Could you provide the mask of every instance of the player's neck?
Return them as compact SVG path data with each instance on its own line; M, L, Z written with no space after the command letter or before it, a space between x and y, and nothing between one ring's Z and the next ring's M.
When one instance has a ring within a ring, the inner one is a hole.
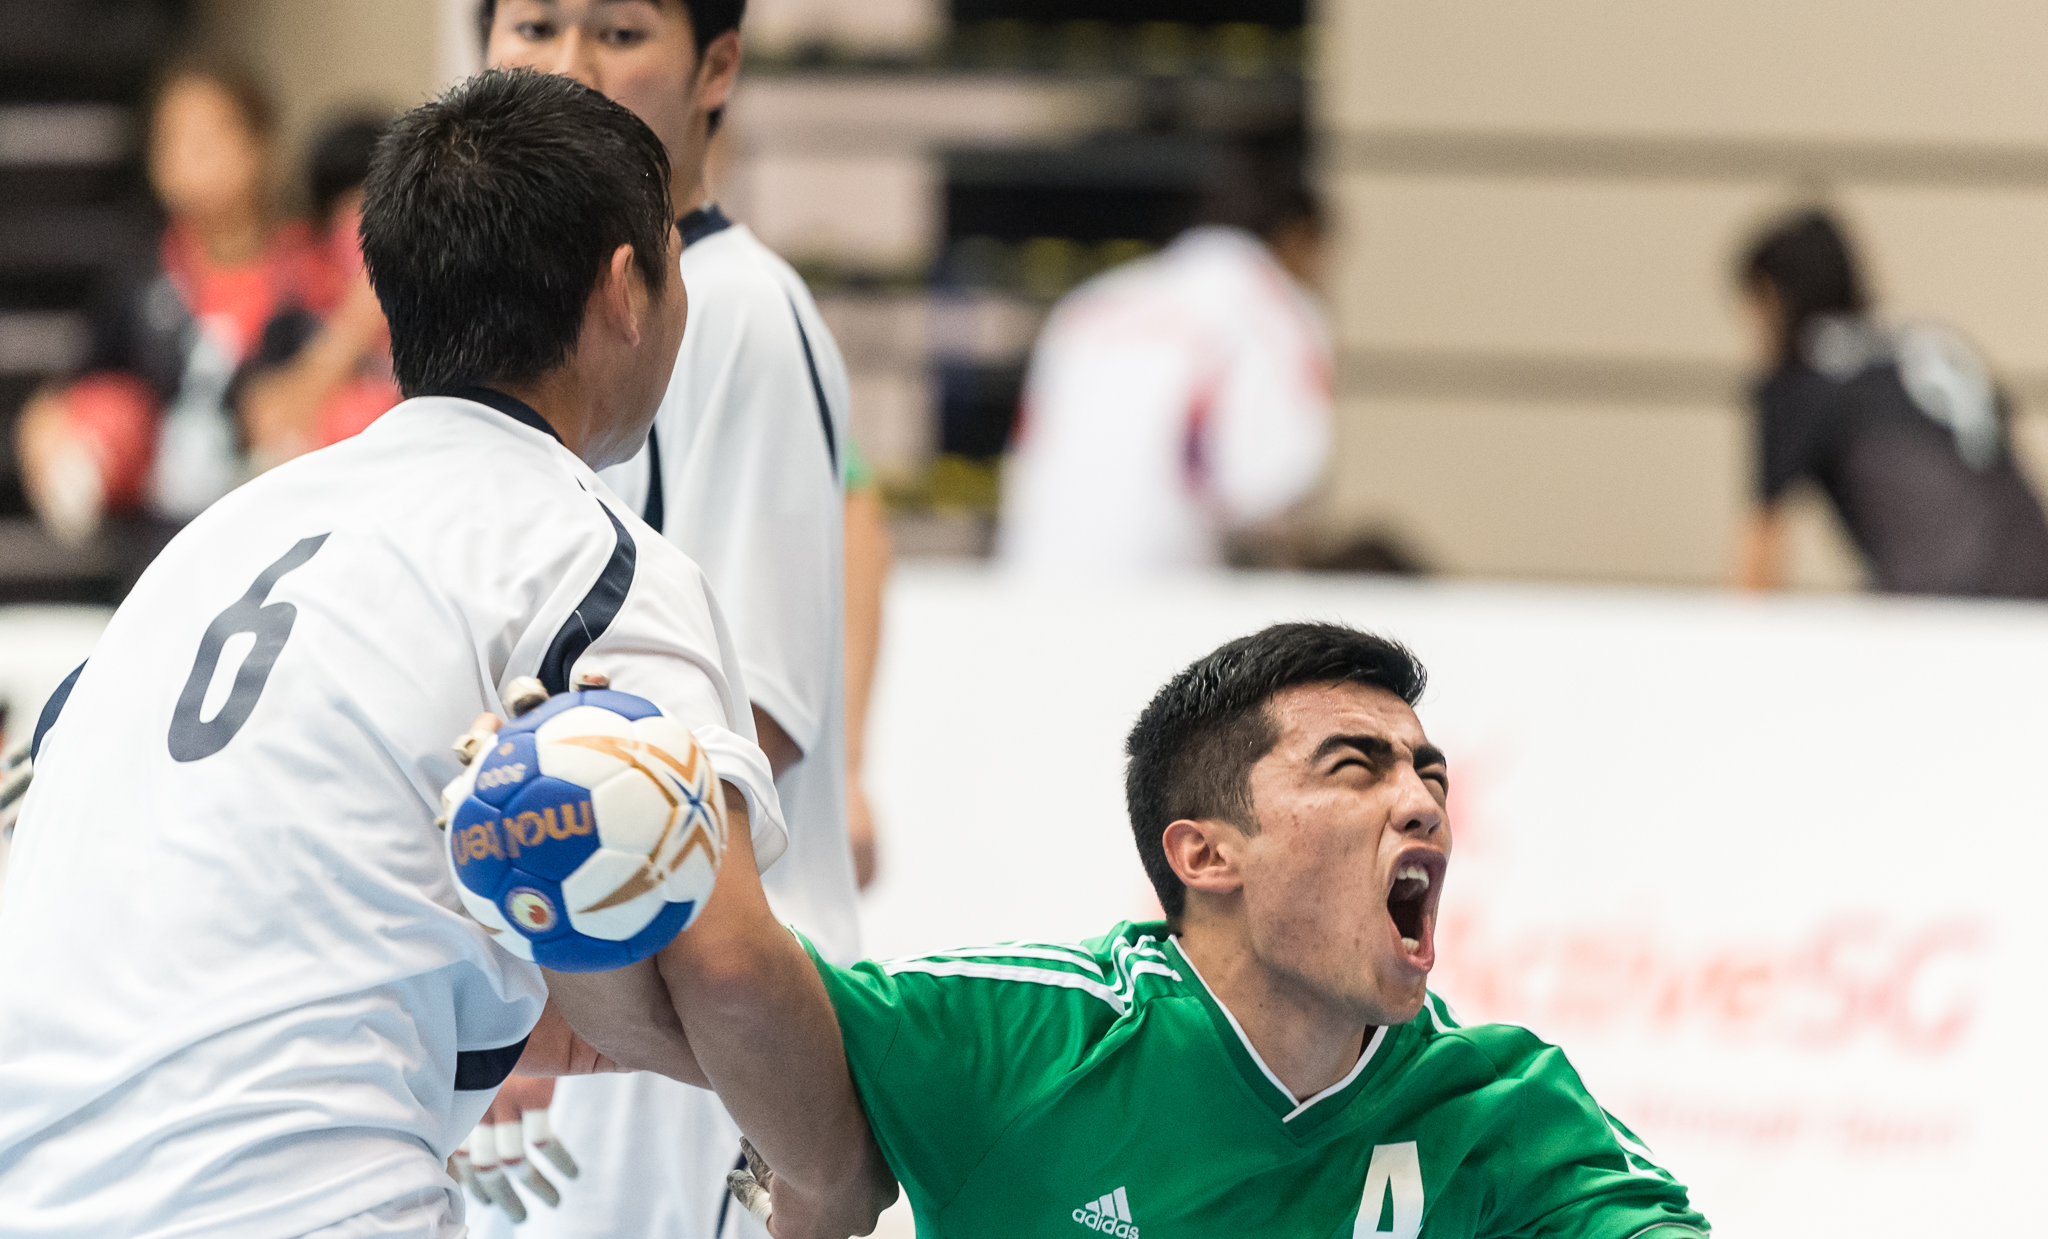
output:
M693 171L686 171L679 167L672 176L670 193L672 207L679 218L711 202L707 179L700 159Z
M1356 1065L1370 1030L1359 1023L1355 1015L1321 998L1299 980L1278 975L1260 961L1241 932L1241 926L1205 922L1191 917L1177 936L1183 953L1192 961L1213 994L1237 1022L1259 1057L1299 1102L1341 1081Z
M567 364L526 383L497 382L493 387L527 404L546 421L569 450L587 463L592 460L592 452L603 445L610 422L599 394L587 382L577 367Z

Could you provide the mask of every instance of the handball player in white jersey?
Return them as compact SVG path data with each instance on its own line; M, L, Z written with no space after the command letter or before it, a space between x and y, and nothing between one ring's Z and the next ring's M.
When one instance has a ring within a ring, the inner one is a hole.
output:
M782 1082L783 1105L739 1115L778 1174L776 1233L842 1235L873 1225L877 1175L826 998L804 953L770 915L752 871L783 846L777 797L749 715L742 669L702 574L594 476L639 450L671 368L686 316L662 145L630 112L559 76L488 73L401 119L380 150L367 187L363 244L408 399L361 436L276 469L226 497L175 538L120 608L94 654L39 724L35 780L18 827L0 931L0 1236L401 1236L446 1239L464 1234L462 1200L445 1163L514 1065L538 1074L648 1067L701 1083ZM724 780L733 829L716 890L695 925L641 965L600 974L549 974L498 949L457 903L435 819L440 789L458 770L448 742L525 675L557 692L596 672L689 725ZM732 980L766 961L782 999L771 1020L729 1019ZM803 1200L790 1208L784 1155L796 1158Z
M703 569L728 623L788 825L789 849L761 878L777 918L804 932L828 959L847 964L860 957L855 870L848 838L843 646L842 456L846 448L847 381L841 357L805 286L790 266L710 201L704 169L707 147L737 74L743 0L488 0L481 10L489 62L572 76L633 110L664 140L684 248L679 267L692 307L673 375L645 449L634 460L601 473L615 492ZM724 1179L738 1158L739 1131L714 1096L654 1075L569 1079L553 1090L551 1127L581 1168L575 1181L556 1177L560 1206L527 1208L522 1239L654 1234L690 1239L760 1227L731 1202ZM518 1103L547 1105L549 1084L513 1080L490 1119L509 1122ZM513 1233L509 1219L494 1215L488 1224L501 1239Z

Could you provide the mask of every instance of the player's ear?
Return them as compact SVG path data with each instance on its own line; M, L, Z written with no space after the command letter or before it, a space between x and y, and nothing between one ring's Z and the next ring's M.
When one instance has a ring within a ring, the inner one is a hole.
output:
M739 32L735 29L719 35L703 51L697 76L696 104L699 109L708 112L726 105L734 86L742 59Z
M1181 819L1170 824L1163 833L1162 842L1166 859L1181 882L1190 889L1221 895L1233 893L1242 888L1243 882L1232 843L1242 839L1242 833L1226 823L1211 819Z
M650 307L648 292L634 262L634 249L629 243L615 248L607 267L600 276L598 288L593 292L594 308L602 314L608 326L620 335L629 346L637 347L641 341L642 327Z

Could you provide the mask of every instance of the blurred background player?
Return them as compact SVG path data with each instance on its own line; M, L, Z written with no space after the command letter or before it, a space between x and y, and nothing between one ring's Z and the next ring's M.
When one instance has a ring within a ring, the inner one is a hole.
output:
M774 766L791 847L763 882L778 917L810 934L829 959L859 957L856 868L848 833L845 533L848 386L839 351L799 276L711 199L704 163L740 65L742 0L486 0L481 11L489 63L566 74L631 108L662 138L672 160L671 192L684 245L680 269L692 308L666 397L641 455L601 475L619 496L704 570L738 648L759 736ZM535 1235L714 1234L728 1210L724 1176L737 1162L739 1132L711 1095L652 1075L566 1082L554 1096L552 1128L582 1168L559 1208L535 1211L527 1224ZM489 1119L507 1124L522 1107L548 1105L553 1082L512 1083ZM862 615L879 612L879 584L863 593ZM869 619L862 665L872 669L874 623Z
M159 269L146 283L115 295L100 315L89 375L38 394L22 412L16 438L24 489L47 527L69 542L90 538L105 513L145 513L173 529L240 481L242 448L261 456L272 446L237 429L227 400L237 367L253 353L267 323L288 307L322 314L334 309L336 286L327 269L327 256L309 226L278 217L273 198L274 126L272 103L250 73L226 59L192 58L173 64L162 76L150 108L148 172L167 219L159 247Z
M2048 519L2014 459L2009 434L2009 403L1970 344L1953 331L1922 323L1887 324L1876 317L1858 263L1840 226L1826 211L1808 210L1789 215L1756 237L1743 257L1739 273L1764 370L1752 391L1757 430L1756 503L1740 545L1740 585L1751 590L1776 588L1782 580L1786 529L1780 503L1793 483L1810 480L1824 491L1862 557L1874 588L1891 593L2048 598Z
M1035 345L1021 403L1016 445L1005 474L997 556L1012 567L1045 572L1104 572L1201 567L1233 560L1288 562L1299 557L1299 536L1289 525L1321 476L1332 439L1332 352L1314 297L1324 278L1324 228L1320 207L1303 180L1298 144L1281 140L1246 146L1209 192L1202 223L1162 250L1082 284L1054 309Z

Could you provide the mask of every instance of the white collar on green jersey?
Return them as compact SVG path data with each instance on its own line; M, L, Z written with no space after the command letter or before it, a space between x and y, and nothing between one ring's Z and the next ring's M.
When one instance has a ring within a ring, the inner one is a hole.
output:
M1175 934L1169 940L1214 1004L1222 1013L1250 1057L1273 1086L1294 1106L1280 1119L1283 1123L1291 1121L1321 1102L1341 1092L1354 1082L1372 1060L1387 1036L1388 1026L1380 1026L1376 1028L1353 1068L1339 1081L1310 1097L1297 1103L1291 1091L1263 1059L1235 1016L1216 994Z

